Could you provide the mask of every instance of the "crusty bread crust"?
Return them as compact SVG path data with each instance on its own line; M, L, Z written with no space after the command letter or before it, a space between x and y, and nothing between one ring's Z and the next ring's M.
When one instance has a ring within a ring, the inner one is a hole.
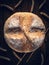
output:
M6 41L9 46L10 47L17 52L24 53L28 53L34 51L39 48L42 44L45 37L45 26L43 22L40 17L39 17L36 15L32 13L26 12L18 12L14 14L7 19L4 26L4 36ZM32 30L31 28L32 26ZM19 30L19 28L20 28L20 29Z

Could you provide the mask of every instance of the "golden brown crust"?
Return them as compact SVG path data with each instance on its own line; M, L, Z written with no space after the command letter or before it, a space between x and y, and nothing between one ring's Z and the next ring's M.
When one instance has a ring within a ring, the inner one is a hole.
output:
M10 47L16 51L22 53L24 52L25 53L31 52L35 50L42 45L42 42L43 42L44 38L45 37L44 30L45 30L45 27L41 19L36 15L32 13L28 13L28 12L18 12L12 15L12 16L7 19L7 21L5 22L5 25L4 25L4 37L5 37L6 41ZM35 26L33 28L35 28L35 30L34 30L31 33L30 28L32 24L32 26ZM21 30L17 32L17 29L18 27L17 26L19 26ZM11 31L7 33L6 31L8 31L8 29L11 29L12 28L12 30ZM37 22L36 21L34 22L34 19L37 19ZM15 29L15 32L13 32L13 29ZM14 23L11 23L13 21ZM38 20L40 23L38 23ZM40 26L38 27L38 25ZM18 22L18 23L15 23ZM10 27L9 24L10 24ZM36 24L34 25L34 24ZM39 24L37 25L37 24ZM11 25L13 25L11 26ZM12 26L14 26L12 27ZM42 28L40 29L40 28ZM38 28L37 28L38 27ZM37 29L36 28L37 28ZM43 30L44 29L44 30Z

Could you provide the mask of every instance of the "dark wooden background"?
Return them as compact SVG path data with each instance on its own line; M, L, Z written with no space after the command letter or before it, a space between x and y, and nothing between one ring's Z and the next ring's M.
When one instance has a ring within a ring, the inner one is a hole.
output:
M30 12L30 11L32 0L23 0L21 4L16 8L14 12L13 12L8 9L4 7L0 7L0 47L7 49L7 52L4 52L0 50L0 56L5 56L10 58L11 60L12 61L8 61L0 58L0 65L17 65L18 59L16 59L16 58L13 54L13 50L10 48L9 47L6 43L4 39L4 34L3 30L4 28L4 24L7 18L14 13L19 11L23 12L22 11L26 12ZM49 16L49 0L46 0L46 2L42 8L40 10L38 9L40 4L41 4L43 0L35 0L34 8L33 13L34 13L41 17L45 24L47 30L48 27L49 29L49 19L47 17L40 15L41 10L42 11L48 14ZM29 54L26 55L23 60L19 65L40 65L41 63L41 52L40 48L36 51L35 52L32 56L29 62L27 64L26 61L27 57L28 59ZM44 41L46 48L45 46L46 54L46 58L44 64L45 65L49 65L49 30L46 35L45 41ZM0 0L0 4L6 4L11 6L12 7L16 5L16 3L20 0ZM16 54L21 55L19 53Z

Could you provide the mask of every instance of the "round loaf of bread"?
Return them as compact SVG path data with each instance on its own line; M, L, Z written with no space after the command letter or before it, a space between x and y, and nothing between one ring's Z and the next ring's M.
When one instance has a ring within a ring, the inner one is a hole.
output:
M44 40L45 36L45 26L43 22L40 17L35 14L27 12L16 12L16 13L10 16L6 21L4 27L4 37L6 41L10 48L11 48L17 52L23 53L27 53L32 52L39 48L42 44Z

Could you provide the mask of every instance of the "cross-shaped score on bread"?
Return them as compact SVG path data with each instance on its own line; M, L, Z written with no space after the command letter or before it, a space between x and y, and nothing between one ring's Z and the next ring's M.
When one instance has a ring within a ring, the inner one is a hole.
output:
M34 51L39 48L42 44L44 40L45 36L45 26L43 22L40 17L39 17L36 15L32 13L26 12L18 12L14 14L7 19L4 26L4 36L6 41L9 46L10 47L17 52L24 53L28 53Z

